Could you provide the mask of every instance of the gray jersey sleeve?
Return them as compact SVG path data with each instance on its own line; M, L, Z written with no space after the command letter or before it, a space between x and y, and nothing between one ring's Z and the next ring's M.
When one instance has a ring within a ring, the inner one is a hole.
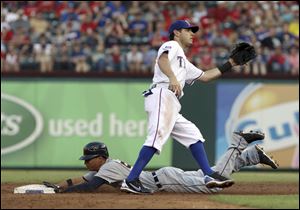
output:
M117 186L121 184L124 179L126 179L130 172L131 168L129 165L119 160L111 159L107 159L106 164L102 165L98 172L94 171L95 172L89 172L83 176L86 181L90 181L94 176L97 176L105 180L111 185L116 187ZM143 184L147 187L154 190L157 190L157 187L151 172L147 172L143 171L140 175L140 179Z
M92 181L92 179L95 175L97 172L95 171L90 171L84 175L83 178L87 181L89 182L91 179Z
M90 181L95 176L97 176L105 180L110 184L117 182L123 181L129 174L131 167L127 164L119 160L109 159L107 159L105 163L105 164L100 167L99 171L90 171L83 176L83 177L86 181Z
M105 180L110 184L117 182L123 181L129 175L130 169L131 169L129 165L119 160L107 159L106 163L104 164L94 176L97 176Z

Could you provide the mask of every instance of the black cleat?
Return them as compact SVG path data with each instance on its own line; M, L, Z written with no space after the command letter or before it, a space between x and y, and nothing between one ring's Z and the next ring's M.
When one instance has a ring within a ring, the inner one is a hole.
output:
M217 172L214 172L214 173L210 175L206 175L204 179L206 187L209 188L213 188L217 187L220 188L224 188L232 186L234 183L234 181L227 178L221 175Z
M153 191L149 189L144 187L141 183L139 179L138 178L134 180L129 182L125 179L126 180L123 180L120 190L126 192L138 194L149 194L153 193Z
M248 143L249 144L255 141L259 140L263 140L265 138L265 134L264 133L260 131L256 131L250 130L250 132L236 131L234 133L243 137Z
M278 164L274 159L273 161L272 157L269 157L263 150L263 148L258 145L255 145L255 147L257 150L259 157L261 165L262 164L268 165L274 169L277 169L279 165Z

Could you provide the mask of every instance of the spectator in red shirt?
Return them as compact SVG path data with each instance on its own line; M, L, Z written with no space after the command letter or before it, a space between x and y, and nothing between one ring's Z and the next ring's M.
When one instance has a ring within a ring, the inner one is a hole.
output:
M1 39L4 43L8 43L12 40L14 32L13 34L13 30L12 30L9 28L5 28L7 27L3 28L3 31L1 31Z
M119 45L113 45L109 51L109 56L107 58L107 62L108 66L106 68L107 71L114 71L119 72L125 70L122 68L124 68L122 64L124 63L124 59L121 53L121 49L120 49Z
M98 23L93 20L92 15L88 14L86 14L81 16L82 18L82 22L81 27L80 29L81 33L86 34L89 32L87 31L95 31L97 27Z
M290 71L290 65L286 56L282 51L281 47L279 46L275 48L275 52L274 53L270 58L268 61L268 66L271 72L274 73L289 73Z

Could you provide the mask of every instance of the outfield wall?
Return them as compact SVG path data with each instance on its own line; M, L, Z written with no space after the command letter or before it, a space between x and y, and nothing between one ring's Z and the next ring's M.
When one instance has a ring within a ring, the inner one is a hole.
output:
M226 150L229 145L232 132L236 130L250 130L259 128L263 130L266 136L264 141L256 141L264 148L266 152L274 157L280 165L280 169L299 169L299 81L260 80L226 80L222 79L212 83L204 84L199 83L185 90L186 94L182 101L183 107L182 111L189 119L197 124L206 139L205 146L207 150L207 154L212 163L216 162ZM182 148L181 145L175 144L175 149L179 151L182 156L173 156L177 161L177 166L181 166L187 164L188 168L198 167L191 155ZM184 161L181 157L185 157Z
M84 166L78 159L84 145L92 140L100 140L108 145L111 157L133 164L144 141L147 132L146 115L143 108L144 102L141 92L149 87L150 79L118 79L114 80L94 79L41 79L43 78L29 79L2 79L1 84L1 167L8 168L20 167L37 168L75 168ZM232 131L238 129L252 129L258 127L263 128L266 132L266 141L260 143L270 152L274 154L284 168L298 168L299 134L299 87L298 82L257 82L242 80L220 80L206 84L197 84L185 88L185 95L182 100L182 114L197 125L206 139L205 147L211 164L215 162L226 149ZM171 139L164 147L161 155L155 157L147 167L154 168L171 165L180 167L184 169L196 169L197 165L188 150Z

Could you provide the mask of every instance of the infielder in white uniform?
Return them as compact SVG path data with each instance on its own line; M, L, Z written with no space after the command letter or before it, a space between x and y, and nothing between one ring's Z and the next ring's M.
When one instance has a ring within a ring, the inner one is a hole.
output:
M102 142L91 142L84 147L84 155L79 159L84 160L89 172L82 177L70 179L67 180L55 185L48 182L43 182L46 186L55 188L55 192L92 192L104 184L108 184L117 188L121 186L122 181L127 177L130 172L131 168L129 165L119 160L109 158L107 147ZM210 193L219 192L223 188L216 187L208 188L205 184L208 177L204 175L203 170L193 171L184 171L178 168L172 167L165 167L152 172L146 171L142 171L140 175L140 180L143 185L154 192L160 191L173 192L196 193ZM257 145L252 145L247 148L248 144L254 141L263 139L264 137L263 133L249 133L235 132L232 137L232 142L225 154L224 154L213 168L214 170L227 176L231 176L231 173L236 172L245 166L251 166L259 164L259 163L268 165L275 169L278 167L277 163L273 160Z
M206 184L207 187L216 186L223 188L231 186L234 182L227 177L218 173L211 169L206 154L203 144L205 140L200 131L195 125L180 114L181 106L179 99L184 95L183 90L186 83L191 85L197 80L203 82L207 82L215 79L221 76L223 72L230 71L232 67L236 65L235 60L231 58L223 65L217 68L205 71L205 72L195 66L187 60L184 50L192 45L194 34L199 30L199 26L192 26L186 21L182 20L178 20L171 25L169 31L171 41L166 42L159 48L156 60L154 73L153 82L149 90L144 92L145 102L145 110L148 115L148 134L146 140L132 169L129 175L124 181L121 187L122 191L137 193L151 193L151 190L147 189L140 183L139 176L142 171L151 159L155 153L159 154L162 150L164 145L170 136L189 149L200 167L204 174L211 177Z

